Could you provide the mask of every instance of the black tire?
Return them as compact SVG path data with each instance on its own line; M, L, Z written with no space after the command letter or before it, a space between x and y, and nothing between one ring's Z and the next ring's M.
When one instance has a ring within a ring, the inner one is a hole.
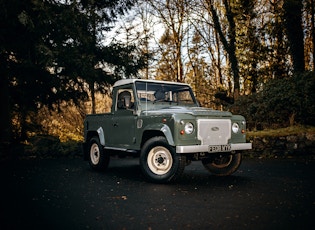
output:
M212 173L218 176L227 176L232 174L238 169L240 165L242 160L242 156L241 153L237 153L233 154L223 154L215 156L216 157L202 159L202 163L207 170Z
M166 183L172 181L176 179L181 175L184 170L186 162L185 157L176 154L175 148L169 145L165 137L158 136L150 139L143 145L140 156L140 165L142 172L147 179L151 182L158 183Z
M94 137L90 139L88 151L89 157L89 163L91 168L97 171L105 171L108 167L109 162L110 158L109 154L106 153L102 145L101 145L98 137Z

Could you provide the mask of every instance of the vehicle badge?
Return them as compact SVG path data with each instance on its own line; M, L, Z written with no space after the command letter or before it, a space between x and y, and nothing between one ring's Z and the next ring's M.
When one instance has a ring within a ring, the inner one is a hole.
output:
M214 131L219 131L219 127L212 127L211 130Z

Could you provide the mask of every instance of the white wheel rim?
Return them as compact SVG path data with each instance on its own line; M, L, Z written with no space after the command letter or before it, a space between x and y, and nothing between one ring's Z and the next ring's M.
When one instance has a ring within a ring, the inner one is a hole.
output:
M93 165L97 165L99 163L100 157L100 153L99 146L95 143L94 142L91 146L90 151L90 158Z
M172 156L170 152L167 148L161 146L157 146L157 147L152 148L148 155L147 160L148 166L152 172L158 175L162 175L165 174L170 171L171 168L173 164L173 160Z

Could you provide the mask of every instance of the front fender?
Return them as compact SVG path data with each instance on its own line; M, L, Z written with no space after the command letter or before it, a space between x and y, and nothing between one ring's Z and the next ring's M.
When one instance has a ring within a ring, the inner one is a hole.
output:
M156 125L151 125L146 127L144 130L144 132L147 131L159 131L163 133L166 138L167 141L169 145L174 146L175 146L175 145L171 130L168 125L164 124L154 124Z
M169 144L169 145L173 146L175 145L171 131L169 127L170 126L168 126L164 124L161 128L160 131L162 131L164 134Z

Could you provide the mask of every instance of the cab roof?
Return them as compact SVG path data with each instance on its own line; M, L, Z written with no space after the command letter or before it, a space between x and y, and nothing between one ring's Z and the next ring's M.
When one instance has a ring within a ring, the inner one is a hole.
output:
M177 82L166 81L156 80L139 79L121 79L123 80L119 80L114 83L113 87L125 85L130 84L134 84L136 82L141 82L156 83L173 84L180 85L184 85L189 86L188 84Z

